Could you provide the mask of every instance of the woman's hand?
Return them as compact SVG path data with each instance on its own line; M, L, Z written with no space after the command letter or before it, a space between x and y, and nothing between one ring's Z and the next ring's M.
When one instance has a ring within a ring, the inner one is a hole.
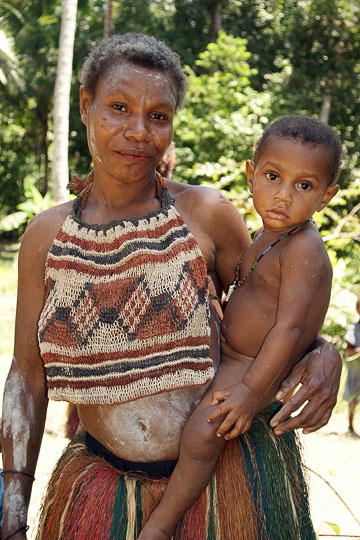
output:
M293 429L302 428L304 434L313 432L326 425L330 418L333 409L336 403L342 366L340 354L332 345L322 338L317 338L314 349L295 365L289 375L282 383L276 397L286 401L283 407L271 420L270 424L274 429L275 434L280 435ZM306 404L297 416L289 417L304 404ZM286 400L300 383L300 387L290 399Z

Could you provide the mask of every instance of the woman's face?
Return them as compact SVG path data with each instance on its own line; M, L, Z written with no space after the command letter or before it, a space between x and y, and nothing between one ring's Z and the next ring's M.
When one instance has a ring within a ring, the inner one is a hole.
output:
M82 119L87 128L88 144L93 159L95 176L111 177L130 183L154 177L156 167L172 140L173 128L173 118L176 100L176 91L174 83L170 76L163 72L142 67L126 62L116 62L99 78L95 93L92 97L82 88L80 92L80 107Z

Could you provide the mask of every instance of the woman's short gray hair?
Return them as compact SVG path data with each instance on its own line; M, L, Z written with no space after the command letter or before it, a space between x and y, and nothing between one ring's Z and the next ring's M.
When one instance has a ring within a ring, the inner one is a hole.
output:
M109 38L104 39L94 47L85 61L79 76L80 83L91 96L95 95L97 83L99 78L114 62L121 61L129 62L146 68L146 67L164 72L172 78L174 82L177 94L175 110L182 106L185 96L187 85L187 78L182 68L179 55L174 52L164 43L151 36L137 33L129 33L122 35L115 35Z

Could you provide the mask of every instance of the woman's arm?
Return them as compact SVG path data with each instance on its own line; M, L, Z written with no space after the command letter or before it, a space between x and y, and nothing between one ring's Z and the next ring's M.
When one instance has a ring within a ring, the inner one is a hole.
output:
M46 388L43 365L39 353L37 337L37 326L39 315L43 305L44 291L44 263L47 250L41 248L39 239L44 240L44 232L35 221L28 226L23 240L19 256L18 293L15 332L14 358L5 385L3 408L3 432L2 436L3 448L4 482L4 518L2 528L2 537L4 538L26 524L28 507L32 486L32 478L23 474L6 472L13 469L34 475L36 465L44 428L47 406ZM14 536L14 540L27 538L24 529Z
M282 408L272 419L271 425L277 435L296 429L302 428L305 434L313 432L327 424L337 400L337 395L339 387L342 367L341 356L335 347L322 338L318 337L313 344L309 353L298 363L292 369L290 373L282 383L276 396L277 399L288 399ZM289 417L306 404L296 416ZM292 396L292 392L300 385L299 389Z

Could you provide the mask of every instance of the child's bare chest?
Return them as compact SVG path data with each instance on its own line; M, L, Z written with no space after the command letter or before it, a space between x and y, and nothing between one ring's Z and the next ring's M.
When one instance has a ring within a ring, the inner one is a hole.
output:
M270 242L261 237L248 248L241 261L239 261L238 276L239 278L235 288L244 287L251 289L255 287L263 287L265 286L273 288L276 294L280 285L281 265L281 254L285 246L280 246L276 245L272 247Z
M281 273L281 256L286 245L275 246L267 251L270 243L259 238L248 249L242 259L238 269L238 278L225 310L222 326L223 337L227 343L235 352L248 356L255 357L262 343L264 337L275 324L280 287Z

